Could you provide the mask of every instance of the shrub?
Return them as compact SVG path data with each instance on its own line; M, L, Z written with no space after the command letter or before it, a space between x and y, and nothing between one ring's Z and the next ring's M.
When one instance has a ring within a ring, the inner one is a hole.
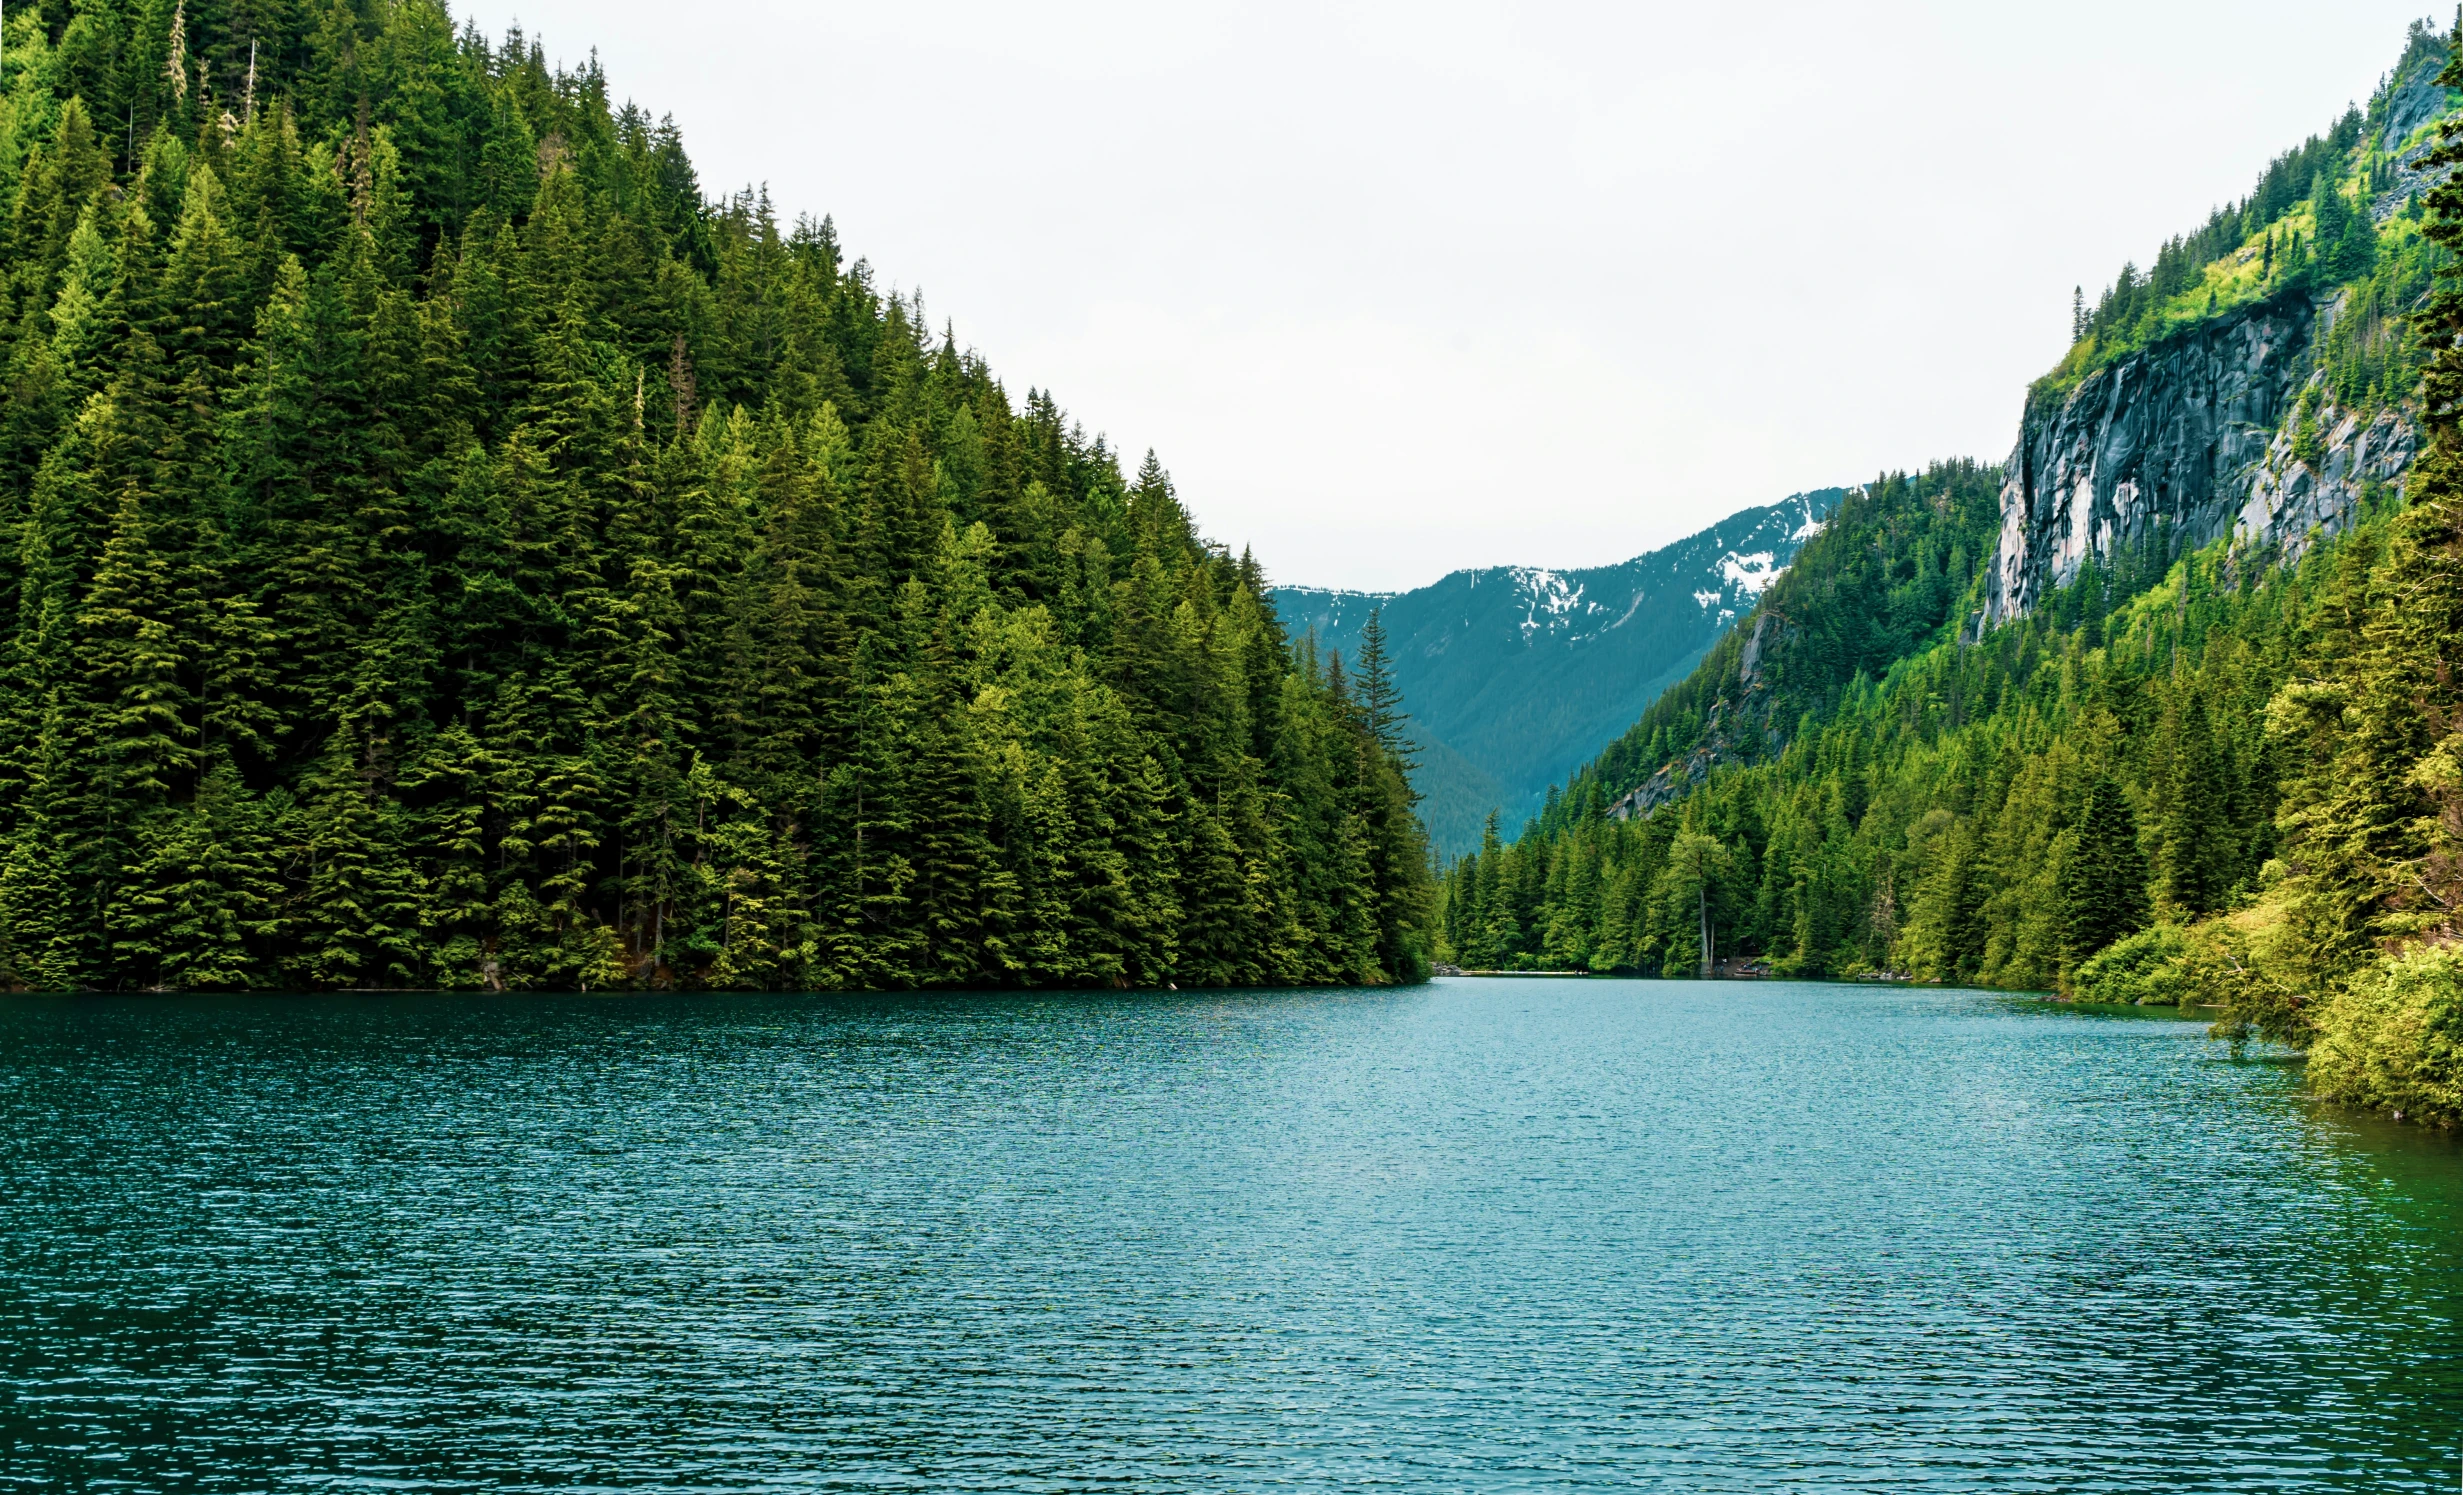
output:
M2463 951L2444 946L2422 946L2384 959L2330 998L2319 1018L2319 1037L2310 1050L2309 1071L2312 1086L2323 1096L2348 1103L2395 1111L2415 1119L2447 1123L2463 1120Z
M2179 1006L2186 1000L2197 1001L2185 968L2190 944L2180 928L2160 924L2115 942L2080 964L2073 976L2076 995L2082 1000L2106 1004Z

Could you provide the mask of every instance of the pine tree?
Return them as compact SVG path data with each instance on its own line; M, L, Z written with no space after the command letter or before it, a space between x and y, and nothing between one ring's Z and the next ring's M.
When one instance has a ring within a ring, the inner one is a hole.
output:
M2161 903L2177 917L2192 918L2220 908L2230 880L2229 797L2204 698L2192 691L2175 727L2167 805L2159 827Z
M2076 829L2076 840L2062 871L2062 900L2065 953L2073 965L2144 926L2148 917L2146 860L2140 846L2135 815L2121 786L2108 775L2098 775L2090 783Z
M1700 979L1710 980L1718 963L1714 905L1721 881L1734 870L1731 850L1716 838L1694 829L1680 833L1670 848L1665 878L1672 907L1689 906L1694 917L1693 952Z
M123 932L114 942L114 958L132 984L182 990L229 990L276 983L280 978L270 955L282 942L284 893L274 833L264 806L248 793L227 756L206 772L194 802L156 826L153 841L134 866L115 922Z
M1401 693L1393 679L1382 621L1382 608L1374 609L1362 626L1357 672L1359 698L1369 729L1390 758L1408 770L1418 766L1418 747L1408 734Z

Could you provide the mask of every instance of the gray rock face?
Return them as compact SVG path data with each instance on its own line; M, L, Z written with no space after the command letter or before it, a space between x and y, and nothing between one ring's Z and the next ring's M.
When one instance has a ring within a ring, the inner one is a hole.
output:
M2442 59L2423 59L2422 64L2416 67L2389 90L2384 107L2384 123L2377 138L2382 149L2399 150L2419 128L2442 117L2449 108L2449 92L2436 81Z
M2371 201L2372 222L2383 224L2408 206L2417 197L2424 196L2452 173L2452 167L2431 167L2426 160L2438 143L2430 138L2388 159L2391 170L2388 187Z
M2352 521L2371 485L2400 486L2418 446L2417 432L2399 412L2388 412L2367 423L2325 401L2309 357L2315 337L2330 324L2339 303L2320 308L2298 293L2258 303L2160 342L2088 378L2064 396L2031 396L2002 489L2002 528L1979 628L2021 616L2073 577L2090 554L2101 559L2161 532L2193 548L2223 538L2297 557L2317 534L2333 534ZM2315 381L2311 447L2305 453L2292 417L2304 389Z
M2343 304L2292 292L2179 333L2091 377L2061 397L2030 396L2002 491L2002 531L1977 629L2022 615L2072 577L2090 554L2103 558L2167 525L2175 541L2198 547L2222 538L2290 560L2352 523L2373 490L2401 490L2421 442L2408 410L2359 413L2334 405L2313 369L2312 346L2332 325ZM2382 155L2372 215L2381 224L2450 174L2426 165L2435 137L2412 138L2450 113L2459 98L2436 80L2448 59L2444 44L2417 30L2403 62L2371 106L2367 144Z
M2447 57L2442 45L2415 56L2407 68L2391 80L2373 107L2371 145L2388 157L2391 181L2372 203L2374 220L2381 223L2405 206L2415 195L2424 194L2450 174L2448 168L2427 169L2423 160L2436 144L2433 136L2410 144L2412 136L2450 111L2456 98L2437 80Z
M2298 430L2288 428L2277 436L2252 478L2234 534L2243 541L2277 546L2284 561L2297 560L2317 538L2338 533L2359 517L2362 503L2376 490L2401 492L2420 447L2420 433L2404 412L2388 409L2370 419L2320 398L2311 418L2321 448L2306 461L2299 451ZM2312 381L2323 395L2323 375Z
M2030 392L2015 449L2004 468L2000 535L1985 578L1985 607L1967 623L1972 636L2024 615L2077 576L2084 563L2159 537L2178 550L2228 539L2254 563L2289 562L2356 521L2374 499L2398 500L2422 445L2412 409L2350 410L2334 402L2315 355L2348 296L2288 292L2207 320L2119 361L2064 392ZM1739 652L1742 689L1714 700L1694 748L1618 799L1609 810L1616 818L1645 817L1702 785L1721 764L1765 758L1784 742L1761 663L1793 630L1788 620L1765 606ZM2422 132L2463 102L2436 80L2448 57L2443 43L2417 30L2404 61L2371 104L2365 138L2378 191L2368 206L2381 224L2452 174L2427 162L2438 142Z

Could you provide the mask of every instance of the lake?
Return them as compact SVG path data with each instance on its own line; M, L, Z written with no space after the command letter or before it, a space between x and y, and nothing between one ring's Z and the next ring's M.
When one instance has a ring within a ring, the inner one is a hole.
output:
M0 1490L1022 1490L2454 1490L2463 1426L2463 1154L2449 1138L2315 1108L2283 1058L2235 1057L2194 1023L1961 992L1789 984L1454 980L1404 992L1132 996L0 998Z

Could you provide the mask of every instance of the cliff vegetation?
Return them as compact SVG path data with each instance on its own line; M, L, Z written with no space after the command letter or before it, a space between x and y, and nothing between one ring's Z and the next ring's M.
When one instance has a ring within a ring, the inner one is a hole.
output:
M2406 309L2417 302L2436 252L2422 232L2423 195L2431 183L2434 123L2450 109L2453 96L2442 78L2450 41L2426 22L2415 22L2401 58L2363 111L2355 106L2327 130L2273 160L2245 199L2216 209L2198 229L2165 242L2147 268L2128 263L2091 306L2082 288L2073 296L2072 345L2060 364L2037 385L2038 394L2060 394L2115 360L2240 305L2276 296L2328 291L2370 279L2379 301ZM2379 389L2381 398L2401 398L2419 370L2393 369Z

